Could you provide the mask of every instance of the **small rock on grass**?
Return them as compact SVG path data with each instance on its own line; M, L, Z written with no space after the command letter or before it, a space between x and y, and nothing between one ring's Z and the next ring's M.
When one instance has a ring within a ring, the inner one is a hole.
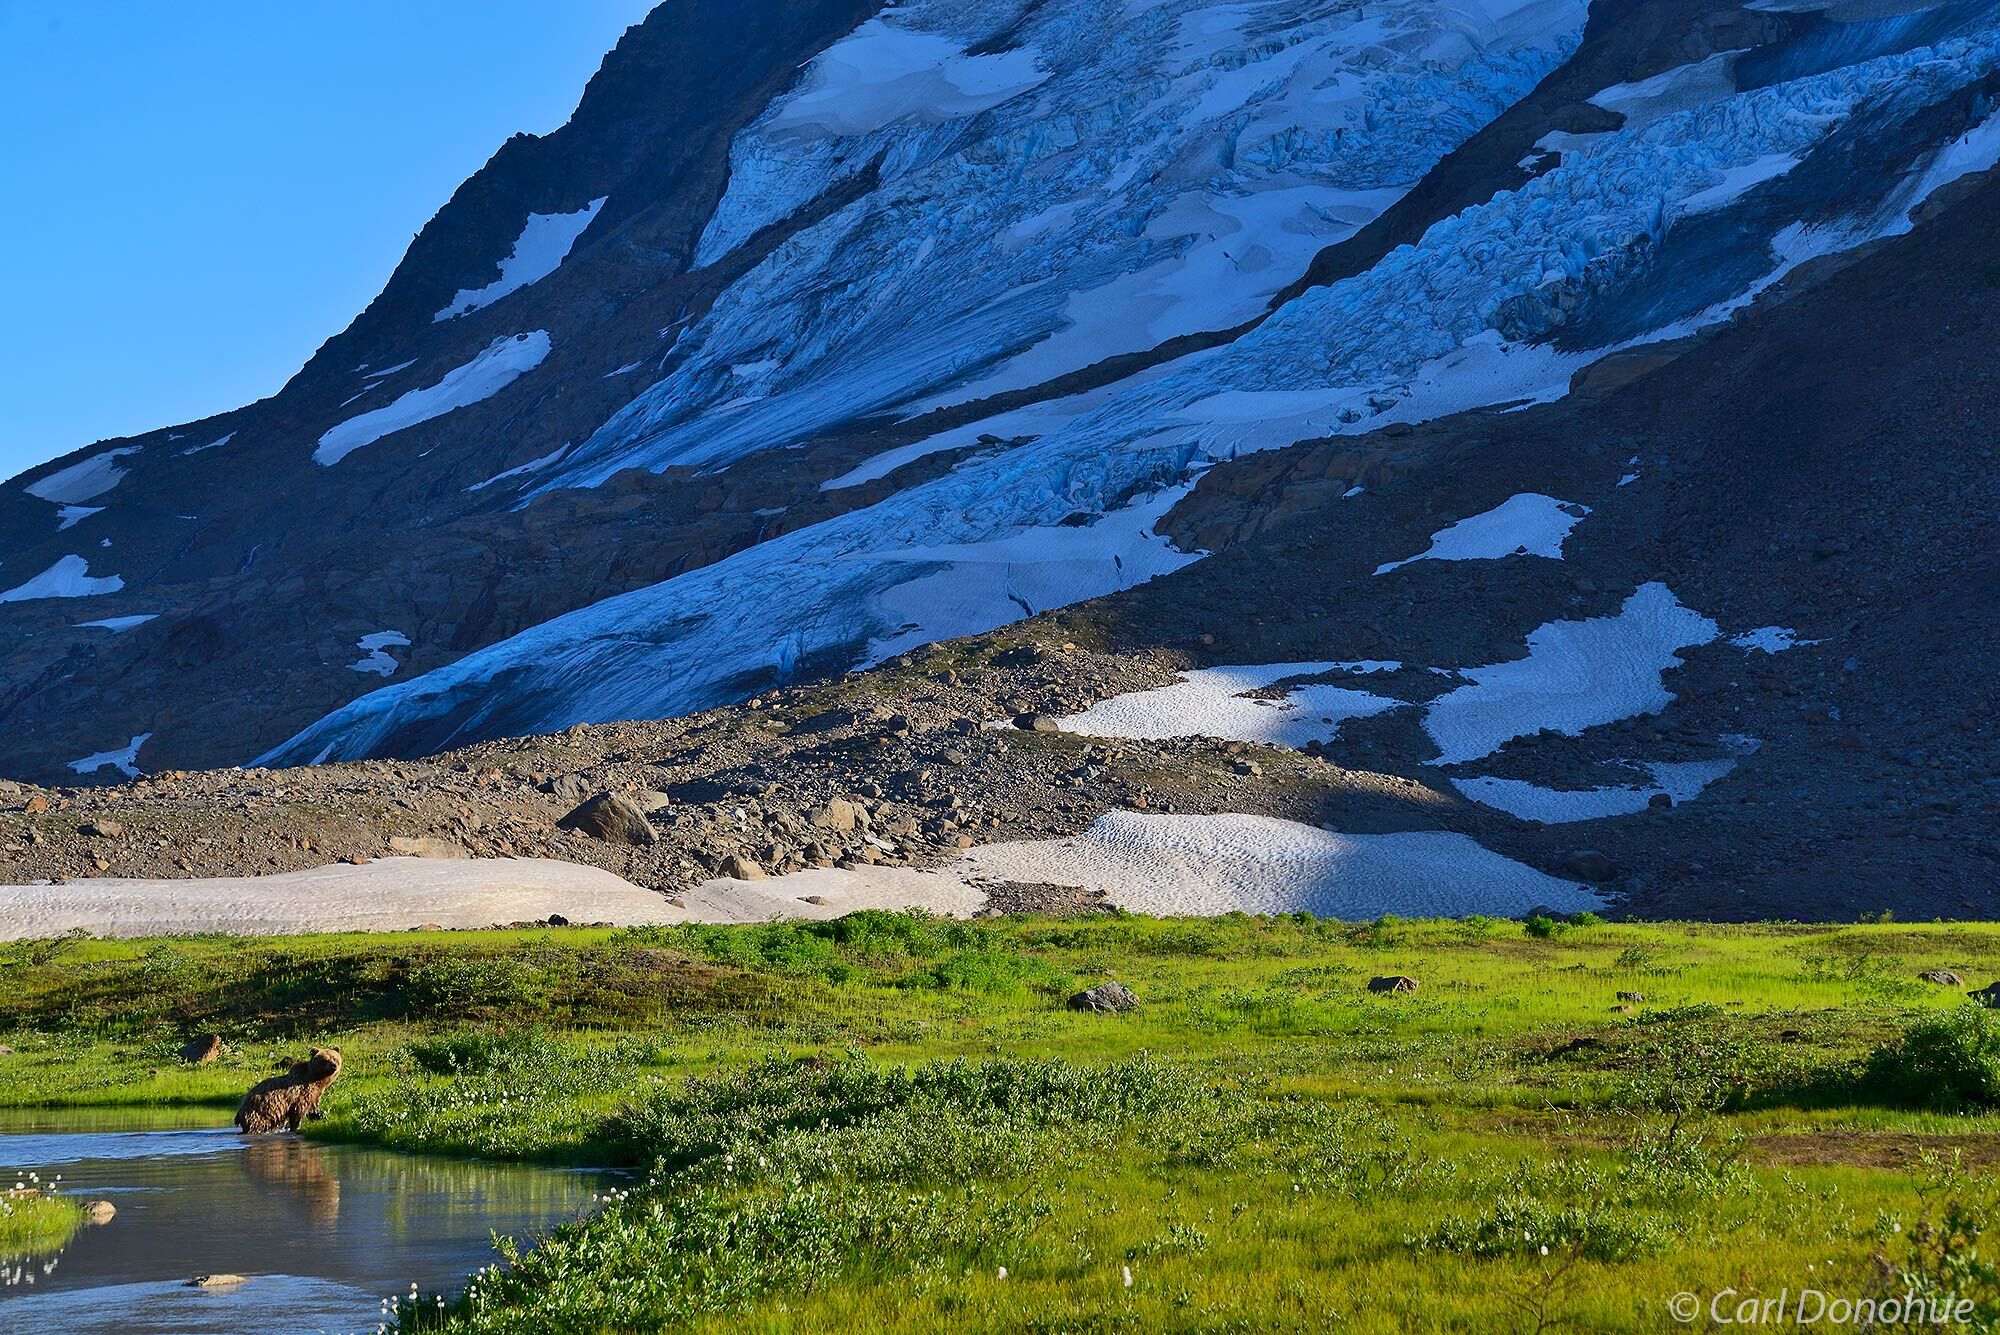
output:
M1980 990L1969 992L1968 996L1983 1006L1990 1009L2000 1009L2000 982L1995 982Z
M199 1036L186 1043L181 1049L180 1056L182 1061L189 1064L204 1064L211 1063L218 1059L222 1053L224 1046L220 1036L212 1033Z
M1100 1013L1113 1013L1134 1010L1140 1005L1139 1000L1129 988L1117 981L1109 981L1069 997L1067 1004L1073 1010Z
M1406 976L1378 976L1371 979L1367 985L1367 990L1372 993L1399 994L1414 994L1420 989L1420 983L1416 979Z
M1952 971L1946 970L1931 970L1923 972L1918 975L1920 981L1941 986L1962 986L1964 981L1960 975Z

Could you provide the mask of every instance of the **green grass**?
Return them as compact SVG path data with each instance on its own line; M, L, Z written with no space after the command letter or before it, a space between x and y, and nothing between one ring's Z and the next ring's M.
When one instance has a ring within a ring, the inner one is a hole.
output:
M637 1166L644 1185L484 1274L446 1315L463 1330L916 1330L1661 1329L1670 1294L1812 1286L1849 1295L1951 1285L2000 1322L1993 1236L1981 1237L2000 1151L1993 1023L1917 973L1947 967L1980 984L2000 973L2000 926L1743 926L1125 918L951 922L864 913L823 924L136 942L69 941L0 947L0 1107L230 1106L246 1085L311 1042L341 1047L348 1063L311 1134L414 1150ZM1134 988L1143 1008L1117 1017L1068 1012L1063 997L1110 976ZM178 1044L212 1029L234 1049L214 1067L181 1067ZM1368 994L1378 973L1421 979L1416 996Z
M42 1189L38 1184L24 1183L17 1189L13 1183L0 1184L0 1265L60 1250L84 1223L84 1211L79 1203L63 1195Z

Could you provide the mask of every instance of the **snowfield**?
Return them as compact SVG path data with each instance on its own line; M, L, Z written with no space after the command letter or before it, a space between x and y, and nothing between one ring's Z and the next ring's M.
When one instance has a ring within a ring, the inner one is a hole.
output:
M458 291L451 302L433 316L433 323L456 318L486 306L555 272L609 197L599 197L575 212L564 214L530 214L508 257L499 262L500 277L479 289ZM388 375L398 368L392 368L370 379Z
M1575 912L1602 907L1599 895L1492 852L1464 835L1431 831L1349 836L1283 820L1251 815L1182 816L1113 811L1076 839L995 844L971 852L963 860L980 875L999 880L1103 889L1111 903L1128 911L1159 915L1274 914L1304 911L1328 918L1367 919L1390 913L1407 916L1519 915L1538 905Z
M125 585L121 576L92 577L88 573L88 560L80 556L66 555L38 575L22 584L0 593L0 603L49 598L69 598L95 596L119 591Z
M446 860L386 857L358 866L339 864L266 876L161 880L78 878L56 886L0 886L0 939L53 938L78 930L117 938L214 931L249 935L344 931L406 931L428 923L447 928L478 928L560 914L574 921L637 925L686 920L662 896L595 867L550 860Z
M470 362L449 371L436 385L408 391L389 405L343 421L322 435L312 455L321 466L334 466L354 451L391 434L493 396L522 375L540 365L550 352L552 342L545 330L497 338Z
M1526 658L1460 670L1473 683L1443 695L1429 704L1423 725L1441 751L1437 763L1446 765L1486 757L1511 739L1549 729L1574 737L1587 728L1661 710L1674 698L1662 685L1662 673L1681 663L1677 650L1712 642L1718 634L1715 622L1682 606L1664 584L1648 583L1632 593L1616 616L1547 623L1528 635Z
M22 489L28 494L57 505L74 506L102 495L116 487L128 471L119 465L120 460L140 452L143 447L127 445L98 453L27 485ZM72 519L62 525L67 528Z

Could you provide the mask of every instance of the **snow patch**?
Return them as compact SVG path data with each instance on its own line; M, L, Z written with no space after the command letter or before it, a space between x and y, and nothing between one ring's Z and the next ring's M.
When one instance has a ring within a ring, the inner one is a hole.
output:
M27 494L58 505L72 505L95 498L116 487L129 470L119 466L119 460L141 452L142 446L127 446L104 451L26 485L23 489Z
M546 359L552 345L547 331L499 337L469 362L447 373L436 385L406 392L391 404L344 421L323 434L312 456L323 467L337 464L349 454L385 436L489 398Z
M1718 52L1698 62L1675 67L1647 79L1610 86L1588 99L1592 104L1626 117L1620 131L1628 131L1664 117L1727 98L1738 92L1732 68L1741 51Z
M970 851L962 862L989 879L1074 886L1105 891L1110 902L1128 911L1162 915L1216 915L1234 911L1269 914L1306 911L1320 916L1356 920L1392 913L1405 916L1517 915L1540 904L1570 912L1601 907L1600 897L1487 849L1463 834L1434 832L1348 835L1267 817L1235 814L1205 816L1153 815L1113 810L1074 839L996 844Z
M159 613L127 615L74 623L75 628L102 628L114 634L121 634L157 618Z
M1682 606L1663 583L1643 584L1613 617L1547 623L1527 636L1528 657L1488 666L1460 669L1474 683L1444 694L1429 705L1423 725L1442 752L1437 763L1446 765L1485 757L1513 738L1548 729L1572 736L1594 726L1659 711L1674 699L1661 683L1662 673L1681 662L1676 650L1712 642L1719 633L1715 622Z
M1794 629L1773 625L1753 629L1731 637L1729 644L1747 650L1756 650L1768 654L1776 654L1797 647L1819 644L1820 640L1800 640Z
M137 778L141 773L136 764L138 752L153 734L149 732L134 736L124 747L97 753L68 763L70 769L80 775L94 773L106 767L114 768L129 778Z
M863 910L897 911L914 908L946 916L968 917L985 904L986 892L949 868L936 872L862 865L851 869L827 868L793 872L752 883L715 877L681 893L685 921L739 923L787 919L828 920Z
M1635 814L1648 809L1655 795L1666 794L1676 806L1691 800L1710 784L1730 773L1738 763L1731 758L1706 761L1651 762L1641 766L1654 778L1652 787L1611 787L1583 790L1557 789L1525 781L1485 776L1450 780L1465 798L1535 823L1555 824Z
M572 446L566 442L548 454L503 471L466 488L467 492L479 491L508 479L533 473L559 462Z
M1308 742L1331 742L1346 719L1372 716L1404 705L1404 701L1323 683L1294 686L1278 698L1247 698L1245 693L1270 687L1281 681L1339 671L1368 672L1382 665L1341 662L1302 662L1259 665L1225 666L1191 671L1177 684L1113 697L1060 721L1065 731L1091 736L1151 740L1201 736L1303 749Z
M1537 493L1524 493L1513 496L1492 509L1456 522L1433 535L1430 548L1416 556L1383 564L1373 572L1377 575L1423 560L1491 560L1516 555L1529 555L1561 559L1562 547L1572 528L1591 511L1588 507Z
M801 90L787 100L763 128L805 136L865 135L897 123L934 124L983 112L1042 84L1051 76L1039 67L1035 51L1025 48L981 56L967 56L963 46L949 38L896 26L887 18L872 18L818 56L810 65Z
M90 507L74 505L62 505L57 511L59 522L57 532L65 531L92 515L102 512L105 507Z
M1718 169L1719 181L1716 185L1690 195L1681 201L1678 211L1682 216L1689 216L1725 207L1759 184L1786 174L1803 160L1795 153L1771 153L1735 166Z
M179 451L180 457L187 457L218 448L228 444L237 433L232 431L217 439L201 445L193 446Z
M59 559L49 568L25 583L0 594L0 603L47 598L87 597L117 592L125 585L121 576L92 577L88 575L88 561L81 556L67 555Z
M479 289L460 290L446 307L434 314L433 323L469 314L554 273L609 198L600 197L575 212L564 214L530 214L508 257L499 263L500 277ZM370 378L379 378L402 368L391 368Z
M350 670L366 674L378 675L385 678L394 674L402 665L385 651L391 647L407 647L412 643L403 633L395 631L382 631L365 635L358 640L356 647L364 651L365 657L349 665Z
M662 896L595 867L552 860L383 858L358 866L338 864L265 876L160 880L82 877L60 885L0 886L0 939L44 938L81 930L100 936L125 937L211 932L250 935L345 931L405 931L428 923L448 928L479 928L559 914L573 921L643 925L689 920Z

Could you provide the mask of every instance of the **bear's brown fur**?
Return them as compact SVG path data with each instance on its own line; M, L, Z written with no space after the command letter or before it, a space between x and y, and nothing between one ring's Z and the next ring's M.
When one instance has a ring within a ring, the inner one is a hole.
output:
M244 1097L236 1114L235 1123L245 1134L261 1134L285 1128L296 1132L305 1119L318 1117L320 1098L340 1073L342 1059L337 1049L313 1048L307 1060L295 1063L285 1075L272 1077L257 1084Z

